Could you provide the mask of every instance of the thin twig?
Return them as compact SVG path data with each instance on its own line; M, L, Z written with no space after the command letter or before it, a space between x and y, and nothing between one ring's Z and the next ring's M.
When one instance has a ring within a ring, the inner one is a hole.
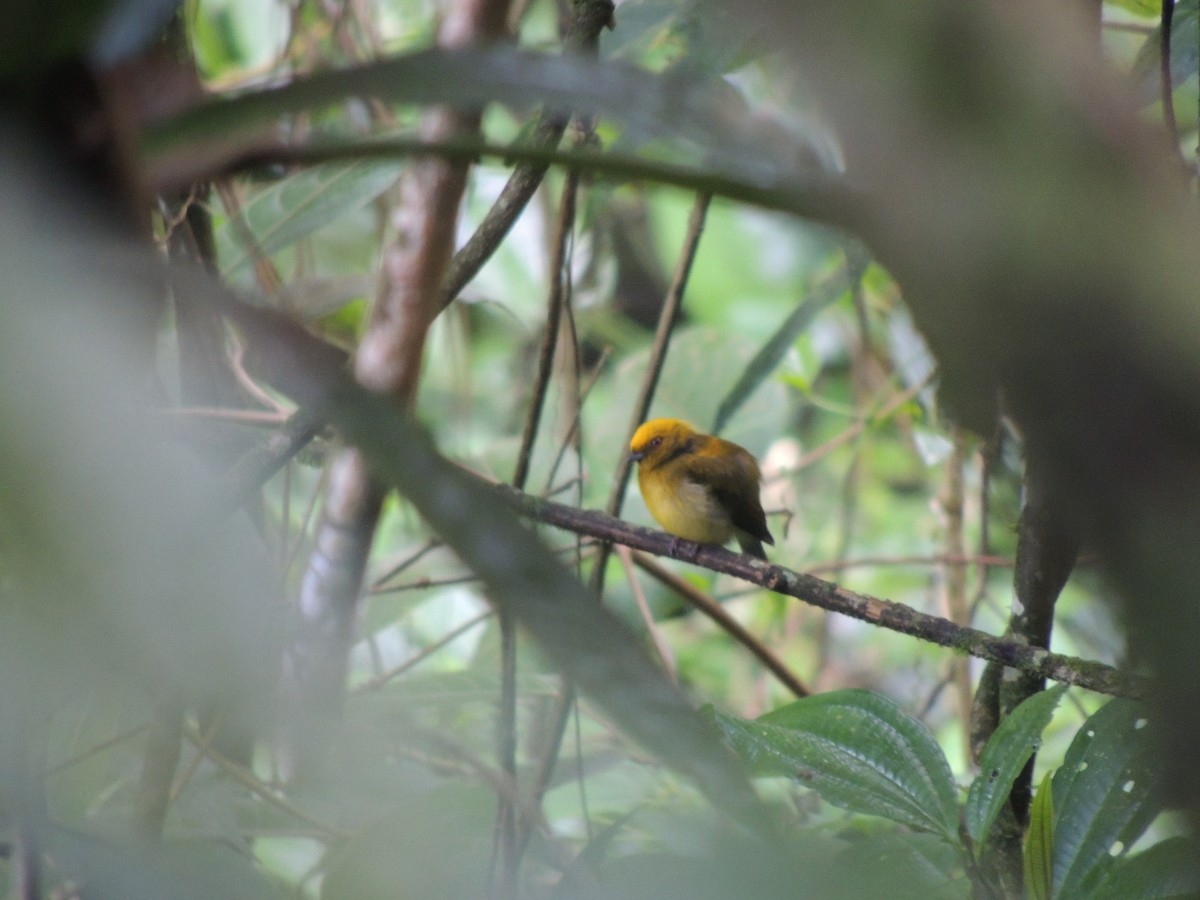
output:
M452 258L443 281L441 303L443 307L449 305L476 275L503 240L540 185L549 166L549 161L530 161L522 163L516 167L497 199L466 243ZM613 26L613 3L607 0L575 0L573 15L564 40L567 51L595 54L602 29ZM561 140L569 118L553 110L546 110L540 116L529 142L530 147L543 150L553 150Z
M198 418L254 424L278 426L286 423L289 417L287 411L238 409L215 407L173 407L160 410L162 415L186 418Z
M953 434L953 451L946 461L943 476L943 482L935 503L942 525L945 556L952 557L965 555L964 523L964 508L965 500L963 471L969 454L969 440L962 428L955 428ZM959 625L968 626L970 622L967 598L967 567L960 563L946 563L941 566L942 605L947 618ZM950 674L957 704L957 717L959 722L970 723L972 702L969 661L962 656L950 661ZM970 760L970 728L963 726L961 743L964 763Z
M682 307L683 298L704 226L712 195L701 193L695 197L683 246L664 301L650 354L646 375L639 395L633 406L633 413L623 446L627 446L637 428L646 419L656 391L674 327ZM611 493L606 508L610 515L619 516L632 466L630 458L624 452L620 458ZM597 570L603 573L605 556L603 552Z
M563 313L568 294L566 283L569 278L568 251L574 232L579 176L575 171L567 173L561 196L554 245L546 319L534 383L513 478L513 486L523 491L528 478L533 452L552 375ZM498 618L500 635L501 678L497 736L500 768L506 777L516 786L517 769L516 750L517 638L515 624L511 616L501 613ZM502 867L504 883L513 883L523 849L516 811L519 805L501 796L497 812L496 831L498 845L495 852Z
M261 445L247 452L232 468L226 476L213 504L214 514L223 517L230 515L238 509L284 466L308 445L320 431L322 426L306 410L298 410Z
M937 554L858 557L811 564L805 567L809 574L823 574L843 571L853 568L887 566L926 566L956 564L1011 568L1014 564L1014 560L1008 557L973 555L953 555L941 553Z
M527 481L532 454L553 369L553 363L558 343L566 292L565 281L570 275L566 270L566 260L575 220L579 175L574 172L569 172L564 183L554 245L554 255L551 267L551 288L548 300L546 322L531 397L512 483L522 491Z
M307 814L279 794L250 771L216 752L212 747L208 746L203 736L188 728L185 732L188 739L212 762L227 775L268 803L285 813L315 828L324 840L343 840L352 837L353 833Z
M632 559L637 565L676 593L692 606L711 619L746 648L786 687L797 697L805 697L811 693L804 683L764 644L747 630L716 601L642 553L632 553Z
M380 674L354 687L351 693L362 693L377 690L439 651L467 632L483 622L493 614L492 610L488 609L469 619L394 668Z
M900 409L930 384L937 375L930 373L924 379L892 397L875 412L865 417L859 418L842 432L815 448L802 455L796 463L790 467L790 472L795 472L808 467L842 446L857 439L868 426L876 426L890 419L891 415Z
M1178 129L1173 104L1173 84L1171 60L1172 40L1172 29L1175 7L1175 0L1162 0L1160 47L1160 87L1164 121L1171 144L1173 155L1178 156L1179 138Z
M646 415L655 391L672 330L682 304L682 299L701 234L711 197L707 194L699 194L694 204L687 234L661 313L644 385L635 407L626 442ZM575 697L573 685L564 684L552 716L553 725L543 753L537 764L532 796L534 806L539 807L553 775ZM622 454L607 506L610 515L615 516L620 512L630 471L629 460ZM590 586L593 596L602 595L607 562L611 549L605 542L597 547L597 558L593 565ZM531 829L524 827L521 835L523 843L528 841Z
M386 585L389 581L416 563L428 553L442 545L442 541L435 539L430 539L382 575L375 579L370 591L374 593L391 589L391 585Z
M678 682L677 663L669 644L655 621L644 593L634 571L634 562L632 554L628 547L617 545L616 551L623 565L639 611L651 640L666 671L673 682Z

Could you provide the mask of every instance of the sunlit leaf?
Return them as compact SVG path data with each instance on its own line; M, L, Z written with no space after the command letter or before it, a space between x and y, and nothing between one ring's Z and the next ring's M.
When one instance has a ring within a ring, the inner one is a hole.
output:
M1026 890L1034 900L1049 900L1052 894L1053 884L1054 806L1051 773L1047 773L1040 784L1031 804L1029 828L1024 841L1023 865Z

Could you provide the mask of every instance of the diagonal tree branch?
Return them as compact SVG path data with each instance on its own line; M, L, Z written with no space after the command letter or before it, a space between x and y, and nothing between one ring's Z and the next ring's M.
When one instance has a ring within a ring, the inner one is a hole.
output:
M598 511L584 510L522 494L505 485L495 488L526 515L554 526L657 555L678 559L764 587L818 607L1034 675L1112 695L1138 697L1146 693L1145 679L1101 663L1050 652L1021 642L1010 641L921 612L903 604L859 593L822 579L714 546L690 544L665 533L637 526Z

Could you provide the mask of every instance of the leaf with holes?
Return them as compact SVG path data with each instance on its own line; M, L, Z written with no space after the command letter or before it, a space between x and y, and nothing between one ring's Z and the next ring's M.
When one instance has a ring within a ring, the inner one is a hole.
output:
M1131 700L1114 699L1089 718L1076 736L1053 780L1054 805L1053 896L1062 898L1088 896L1103 882L1114 863L1141 835L1160 811L1161 767L1154 751L1154 735L1144 706Z

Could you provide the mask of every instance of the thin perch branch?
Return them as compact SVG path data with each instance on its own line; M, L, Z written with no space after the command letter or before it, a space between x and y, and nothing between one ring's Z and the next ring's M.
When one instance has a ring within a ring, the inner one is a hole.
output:
M1010 641L921 612L903 604L859 593L822 579L712 545L698 545L591 510L583 510L522 494L505 485L494 488L526 515L551 525L657 555L670 557L733 576L812 605L1034 675L1114 696L1141 697L1147 695L1147 680L1101 663L1085 660Z

